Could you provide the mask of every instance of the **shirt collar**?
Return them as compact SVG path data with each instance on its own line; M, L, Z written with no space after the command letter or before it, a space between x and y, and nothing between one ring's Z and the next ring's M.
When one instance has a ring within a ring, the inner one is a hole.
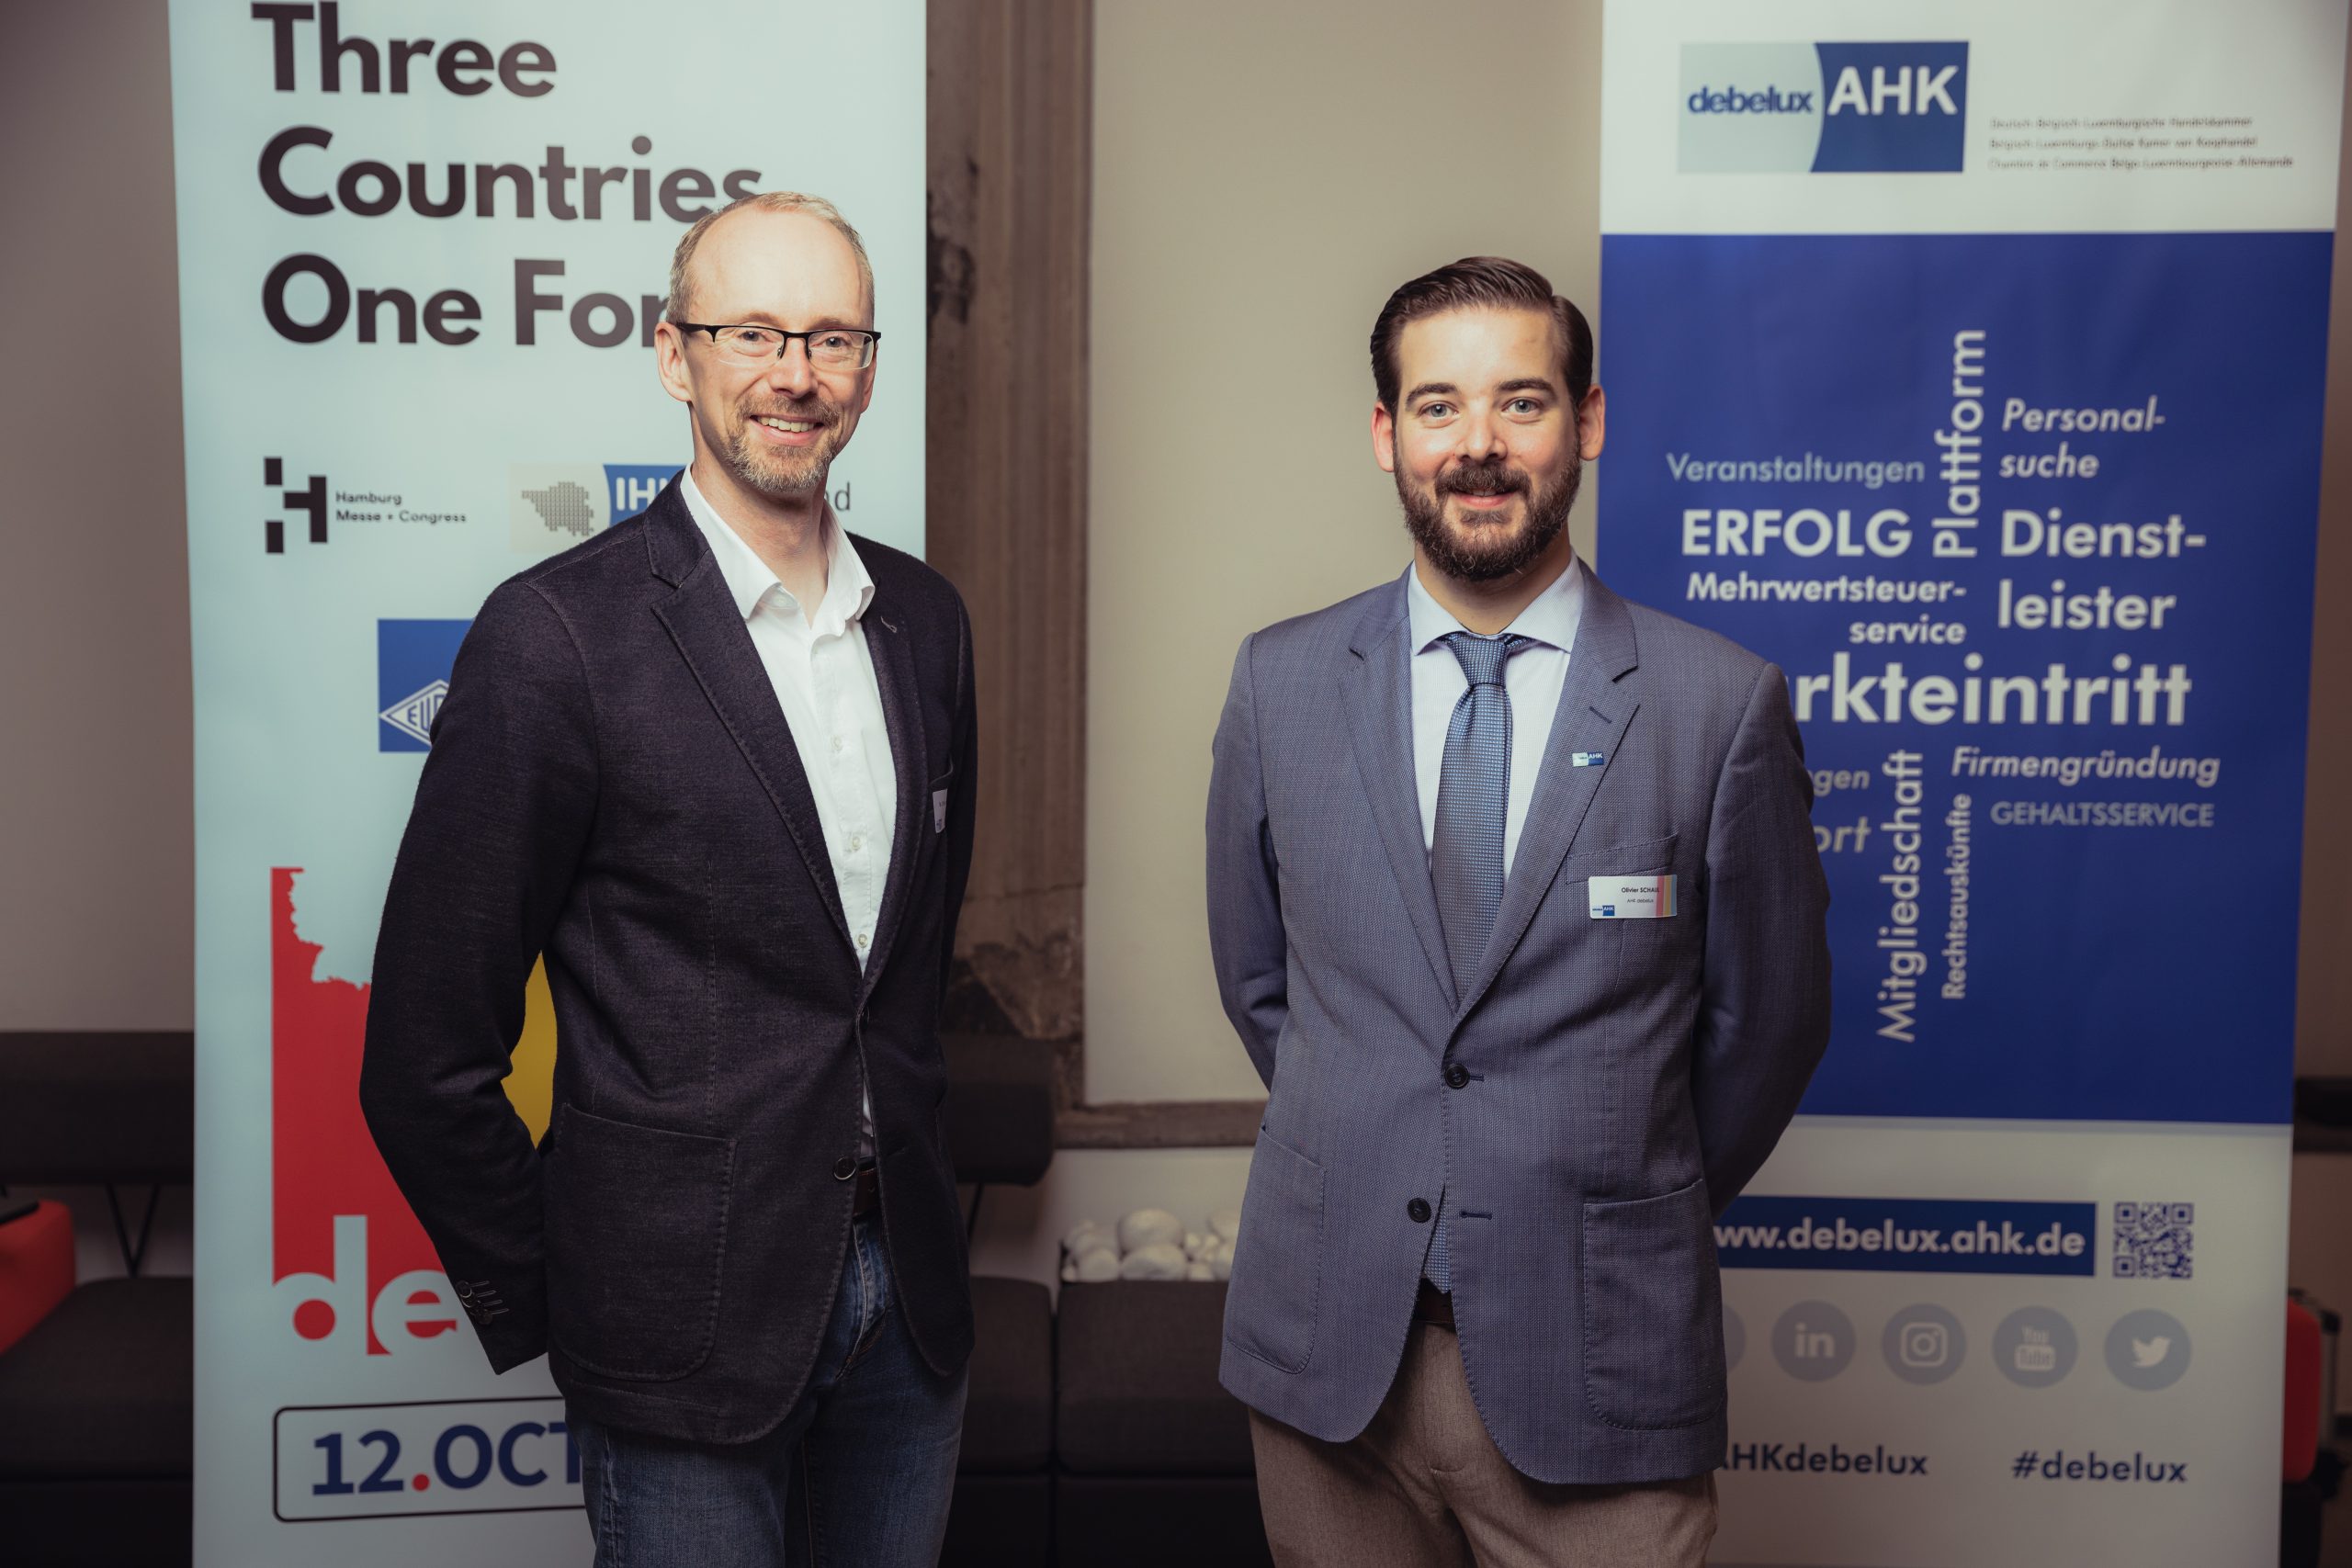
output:
M1572 652L1584 603L1584 573L1580 558L1573 556L1567 567L1505 629L1507 634L1525 637L1565 652ZM1466 629L1455 616L1438 603L1422 583L1417 567L1409 564L1406 570L1410 642L1415 654L1427 651L1442 637Z
M689 468L682 473L681 492L690 513L709 544L723 579L742 616L748 621L771 592L795 611L800 606L756 552L726 523L697 486ZM822 523L828 553L828 584L823 600L808 620L818 634L836 633L859 621L871 603L876 590L853 543L828 506Z

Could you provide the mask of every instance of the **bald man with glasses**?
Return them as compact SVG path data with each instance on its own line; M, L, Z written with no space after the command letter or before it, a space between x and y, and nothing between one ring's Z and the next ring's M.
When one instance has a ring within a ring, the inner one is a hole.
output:
M745 198L697 222L678 244L656 346L661 384L689 410L694 461L644 512L503 584L482 606L456 663L391 885L377 955L361 1094L371 1131L443 1259L493 1369L547 1357L565 1399L600 1566L930 1565L939 1554L959 1445L972 1324L964 1234L940 1111L946 1086L936 1026L972 850L976 728L969 623L955 589L919 559L845 532L827 503L827 475L875 394L878 349L872 271L856 232L828 202L782 191ZM551 1127L537 1149L502 1091L533 964L543 953L560 1029Z

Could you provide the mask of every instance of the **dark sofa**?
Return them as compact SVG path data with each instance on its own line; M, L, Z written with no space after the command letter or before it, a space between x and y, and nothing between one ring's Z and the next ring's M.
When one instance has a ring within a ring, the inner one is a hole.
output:
M188 1562L191 1551L193 1377L192 1293L189 1279L126 1277L82 1283L0 1358L0 1559L15 1564L105 1567ZM189 1184L193 1179L193 1047L187 1034L0 1033L0 1184L121 1188ZM126 1263L135 1275L144 1249L121 1231Z

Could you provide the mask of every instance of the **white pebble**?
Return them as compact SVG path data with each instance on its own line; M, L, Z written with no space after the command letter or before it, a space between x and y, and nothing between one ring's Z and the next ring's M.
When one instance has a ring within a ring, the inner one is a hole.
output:
M1176 1215L1163 1209L1147 1208L1131 1212L1120 1221L1117 1233L1119 1248L1123 1255L1130 1255L1145 1247L1159 1245L1181 1246L1185 1233L1182 1223Z
M1188 1265L1180 1248L1170 1243L1153 1243L1140 1247L1128 1255L1119 1267L1119 1277L1127 1280L1180 1280L1185 1277Z
M1105 1247L1090 1251L1077 1259L1075 1275L1079 1280L1089 1282L1104 1282L1120 1278L1121 1265L1115 1255Z

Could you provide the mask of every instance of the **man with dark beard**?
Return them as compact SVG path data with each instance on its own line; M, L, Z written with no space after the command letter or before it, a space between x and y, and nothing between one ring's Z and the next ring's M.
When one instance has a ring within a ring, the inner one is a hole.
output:
M936 1023L972 849L976 728L970 631L956 592L919 559L846 533L827 504L827 475L874 396L878 338L873 276L857 232L823 200L772 191L706 216L678 243L656 350L661 384L689 409L694 461L644 512L503 584L481 608L458 657L392 880L377 953L360 1094L377 1144L435 1246L494 1370L546 1356L564 1398L599 1565L834 1564L927 1568L937 1560L956 1464L973 1323L962 1226L939 1110L946 1086ZM526 982L542 953L559 1030L552 1125L537 1149L500 1088L523 1022Z
M1392 294L1373 332L1374 458L1394 476L1414 551L1403 579L1246 638L1216 737L1206 832L1211 941L1223 1003L1271 1094L1250 1168L1227 1309L1223 1382L1250 1407L1261 1503L1275 1561L1283 1565L1702 1564L1726 1445L1724 1344L1711 1223L1770 1154L1828 1039L1826 892L1809 821L1811 789L1781 672L1718 637L1616 597L1576 558L1566 526L1584 463L1602 451L1605 411L1586 318L1524 265L1471 257L1413 280Z

